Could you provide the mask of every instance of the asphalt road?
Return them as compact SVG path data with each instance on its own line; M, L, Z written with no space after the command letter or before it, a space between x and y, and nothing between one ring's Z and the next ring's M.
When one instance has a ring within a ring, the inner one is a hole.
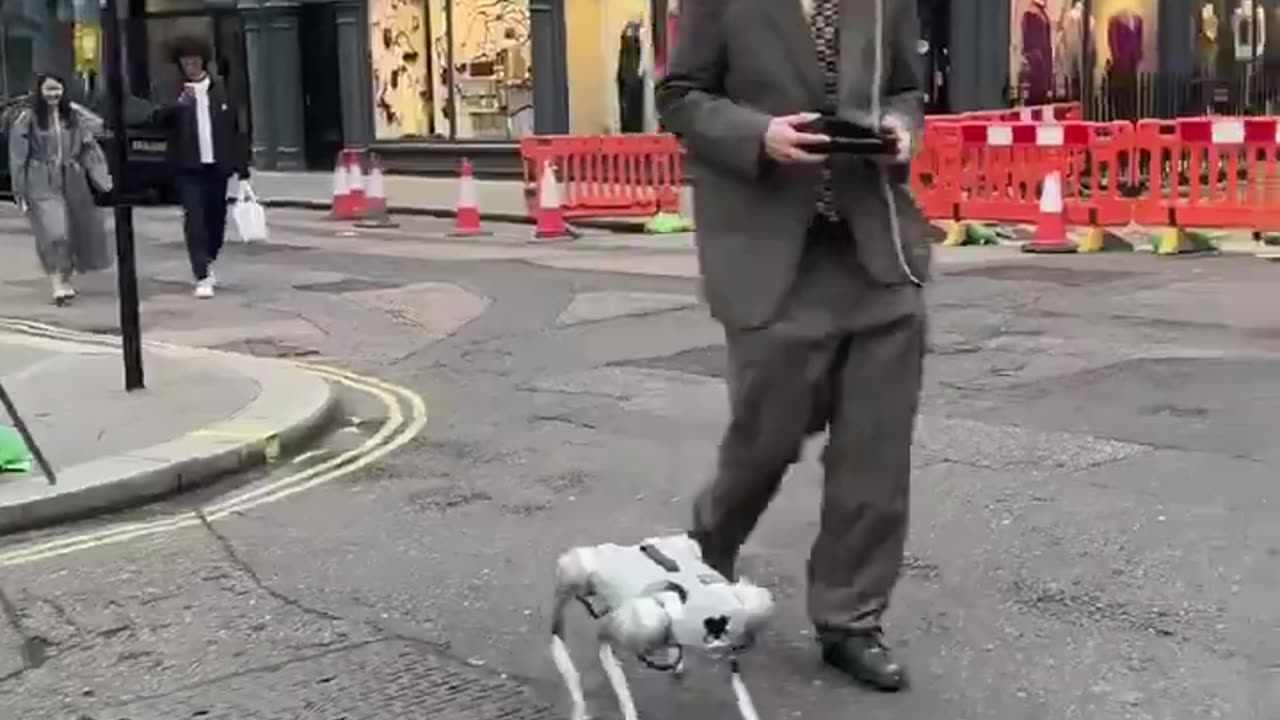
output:
M367 439L389 411L370 397L348 392L346 421L314 452L261 476L236 478L208 493L49 532L0 541L0 718L126 720L302 718L476 720L568 717L545 647L553 558L572 544L633 540L685 524L691 495L708 474L725 413L720 337L687 278L559 269L535 262L536 247L501 237L441 250L409 237L338 237L311 215L280 212L271 248L231 247L220 273L228 288L212 303L190 299L175 225L167 215L143 220L144 319L150 337L311 360L373 376L420 393L431 410L426 428L392 453L320 485L216 520L115 541L119 522L146 523L297 472ZM952 720L1275 719L1280 716L1280 451L1274 441L1280 405L1280 269L1252 258L1014 257L995 263L944 267L930 294L933 338L917 447L910 556L888 620L888 632L915 677L911 692L889 697L854 689L818 665L803 613L803 562L815 528L819 474L812 447L744 552L744 574L774 589L780 600L776 623L745 669L763 718ZM630 670L644 718L736 718L727 684L715 669L696 665L682 686L638 666ZM7 280L0 294L3 311L88 330L110 328L114 314L108 277L91 279L76 307L60 313L45 304L40 281ZM599 717L618 716L592 658L585 620L573 639ZM95 530L109 539L31 563L5 563L20 549ZM644 266L647 252L611 249L609 267ZM405 221L411 233L440 232L439 222ZM19 240L4 237L6 257L22 251Z

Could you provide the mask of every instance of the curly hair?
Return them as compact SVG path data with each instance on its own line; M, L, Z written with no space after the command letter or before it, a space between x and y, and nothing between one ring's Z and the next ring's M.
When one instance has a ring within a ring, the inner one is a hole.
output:
M183 35L174 39L170 45L170 57L172 62L178 65L183 57L200 57L206 67L211 63L213 53L210 42L205 38L194 35Z

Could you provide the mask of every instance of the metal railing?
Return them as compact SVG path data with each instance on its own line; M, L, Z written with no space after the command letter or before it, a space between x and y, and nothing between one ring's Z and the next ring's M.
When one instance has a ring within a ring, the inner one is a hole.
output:
M1079 77L1057 76L1050 82L1048 92L1033 93L1026 82L1006 87L1006 97L1012 106L1035 105L1060 102L1080 102L1086 119L1098 121L1125 120L1134 121L1145 118L1169 118L1209 115L1255 116L1280 113L1280 61L1239 64L1230 71L1206 75L1199 73L1105 73L1099 77L1088 97L1084 97Z

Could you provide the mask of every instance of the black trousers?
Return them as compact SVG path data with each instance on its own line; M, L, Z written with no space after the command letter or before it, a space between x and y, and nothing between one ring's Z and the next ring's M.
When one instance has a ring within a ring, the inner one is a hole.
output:
M207 278L210 264L216 261L223 245L228 205L226 195L229 175L214 165L207 165L199 170L184 170L179 173L177 179L177 189L184 212L184 234L193 276L197 281Z

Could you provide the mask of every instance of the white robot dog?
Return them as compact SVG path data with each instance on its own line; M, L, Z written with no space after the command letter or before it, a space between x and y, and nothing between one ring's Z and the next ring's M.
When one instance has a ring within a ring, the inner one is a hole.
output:
M759 720L740 674L736 654L751 645L755 635L772 612L773 600L769 591L741 580L733 584L702 561L700 545L685 534L649 538L638 545L621 546L612 543L571 549L558 558L556 600L553 617L551 655L566 684L573 703L572 720L584 720L587 716L582 683L563 638L565 611L576 598L598 622L599 658L626 720L637 720L635 705L614 648L634 653L651 669L681 673L685 648L700 648L714 658L729 657L731 683L743 720Z

